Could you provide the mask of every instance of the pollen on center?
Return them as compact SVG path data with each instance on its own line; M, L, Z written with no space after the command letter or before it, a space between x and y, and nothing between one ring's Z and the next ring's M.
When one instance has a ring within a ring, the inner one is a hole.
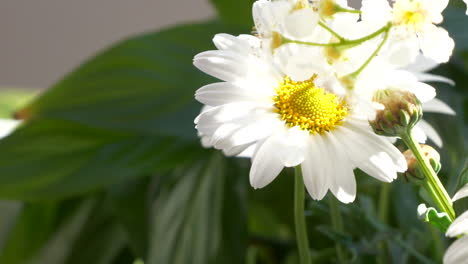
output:
M288 77L285 77L276 90L276 95L274 99L276 111L285 122L291 127L298 126L304 130L308 130L311 134L318 133L322 134L332 130L340 124L344 117L349 113L345 102L339 99L335 94L324 91L324 89L316 87L314 83L315 76L308 80L299 82L293 81Z

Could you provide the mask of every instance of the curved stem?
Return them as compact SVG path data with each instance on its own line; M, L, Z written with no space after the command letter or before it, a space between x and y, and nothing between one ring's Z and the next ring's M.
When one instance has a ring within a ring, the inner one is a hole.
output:
M319 25L323 27L328 31L338 38L340 41L332 43L320 43L294 40L281 36L283 44L292 43L311 46L328 47L334 47L351 48L376 37L385 32L389 31L391 27L391 23L387 24L378 30L372 33L367 36L357 39L352 40L348 40L340 36L340 35L324 24L320 22Z
M456 216L452 204L451 199L444 187L437 176L430 163L423 155L423 153L419 143L417 143L412 135L411 131L409 131L401 136L402 139L412 152L416 159L418 163L419 167L424 174L426 178L423 186L428 192L438 208L447 214L452 221L454 220Z
M318 25L325 29L326 30L334 36L339 40L341 41L345 41L345 38L343 37L335 31L329 27L324 23L321 21L319 21Z
M370 63L377 55L380 51L388 39L389 35L389 31L385 31L385 35L383 40L381 42L377 48L371 55L364 63L361 67L354 72L349 75L356 78Z
M309 247L309 243L307 235L307 230L304 213L304 208L305 192L301 168L300 165L295 167L295 187L294 206L295 222L296 236L299 254L301 264L311 264L311 257Z
M332 225L337 232L342 233L344 232L344 228L343 221L341 213L339 209L339 203L337 199L333 197L330 197L329 201L330 209L330 213L332 224ZM345 263L345 253L341 245L337 243L336 246L336 251L337 255L338 263Z

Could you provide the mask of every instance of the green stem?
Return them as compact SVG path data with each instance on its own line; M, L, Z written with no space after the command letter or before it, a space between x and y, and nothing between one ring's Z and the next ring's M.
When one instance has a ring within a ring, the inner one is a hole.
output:
M349 75L355 78L356 77L364 70L377 55L380 51L388 39L389 35L389 30L385 31L385 35L383 39L377 48L371 55L364 63L361 67L354 72L350 74Z
M345 41L345 38L343 37L338 33L329 27L324 23L320 21L318 24L320 26L326 30L334 36L339 40L341 41Z
M305 192L302 173L301 167L300 165L295 167L295 188L294 205L295 221L296 237L297 241L300 260L300 264L311 264L311 257L309 247L309 243L307 235L307 230L304 213L305 196Z
M452 221L454 220L456 216L452 204L451 199L444 187L437 176L436 172L433 169L429 161L423 156L423 152L419 144L414 138L410 129L410 131L401 136L402 139L408 147L412 152L416 159L418 163L419 167L424 174L426 179L423 185L426 189L435 203L438 208L447 214Z
M367 36L358 39L350 40L343 38L337 33L330 28L329 28L324 24L318 24L323 27L327 30L334 35L339 38L340 42L326 43L320 43L294 40L281 36L283 44L292 43L303 45L313 46L326 47L334 47L351 48L376 37L385 32L389 31L391 27L391 23L388 24L376 31Z
M388 222L389 201L391 185L388 183L382 183L380 192L379 201L378 216L382 223L387 224ZM386 242L387 241L383 240L379 243L378 247L379 249L378 259L377 263L382 264L383 264L387 263L387 259L388 259L386 252Z
M341 213L339 209L339 203L337 199L333 197L332 196L329 200L330 212L331 219L333 228L340 233L344 233L344 227ZM340 244L336 243L336 251L337 255L338 263L345 263L345 253L343 249Z

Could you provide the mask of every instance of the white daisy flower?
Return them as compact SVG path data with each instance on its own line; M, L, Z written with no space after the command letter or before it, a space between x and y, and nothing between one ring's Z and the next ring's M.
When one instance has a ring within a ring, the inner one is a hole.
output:
M454 42L445 29L435 26L443 21L442 11L448 6L448 0L398 0L394 1L392 9L386 0L363 0L362 18L365 23L374 24L378 26L389 20L393 23L386 51L391 62L400 65L405 65L413 62L420 50L428 57L439 63L443 63L448 61L454 49Z
M213 39L218 50L203 52L194 57L194 65L201 70L223 81L202 87L196 93L196 99L207 106L195 120L196 126L205 146L212 146L230 155L236 155L251 151L252 165L250 172L250 183L255 188L262 188L274 180L284 167L293 167L301 165L306 187L312 198L319 200L323 198L329 189L341 202L348 203L354 201L356 193L356 182L352 169L359 168L368 174L382 181L389 182L397 177L397 172L405 172L407 164L402 154L386 138L376 135L368 123L369 108L364 107L353 97L346 97L346 91L340 84L330 66L325 60L320 50L292 57L288 51L302 48L294 45L277 52L274 60L271 54L262 52L260 40L251 36L236 37L220 33Z
M443 259L444 264L455 264L466 263L468 256L468 210L461 215L456 218L449 227L446 233L446 236L451 237L462 237L457 239L454 243L452 243L446 252ZM468 184L461 189L456 193L452 200L455 201L463 198L468 197Z

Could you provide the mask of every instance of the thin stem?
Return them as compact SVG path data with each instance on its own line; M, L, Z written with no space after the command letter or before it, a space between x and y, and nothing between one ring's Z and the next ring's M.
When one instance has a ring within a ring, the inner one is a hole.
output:
M339 204L338 200L333 197L332 196L329 200L330 210L330 214L333 228L340 233L344 233L344 227L341 213L339 209ZM336 251L337 255L338 263L345 263L345 253L343 249L340 244L336 243Z
M356 78L370 63L377 55L380 51L388 39L389 35L388 28L386 32L385 30L385 35L383 39L377 48L371 55L364 63L361 67L354 72L349 75Z
M311 257L309 247L309 243L307 235L307 228L305 220L304 211L305 192L302 173L301 167L300 165L295 167L295 188L294 205L295 221L296 237L297 241L300 260L300 264L311 264Z
M320 26L326 30L334 36L341 41L345 41L345 38L343 37L335 31L329 27L324 23L320 21L318 24Z
M429 161L423 156L423 152L419 144L415 140L410 130L409 132L401 136L402 139L408 147L412 152L416 159L421 170L425 174L426 180L423 185L431 196L437 207L441 210L447 214L452 221L454 220L456 216L452 204L451 199L444 187L437 176L436 172L433 169Z
M348 40L344 38L339 38L340 42L328 43L321 43L302 41L289 39L289 38L282 36L282 40L284 44L292 43L311 46L328 47L340 47L351 48L376 37L385 32L388 32L391 27L391 23L389 23L376 31L367 36L357 39L352 40ZM341 36L330 28L328 29L323 27L330 32L333 31L333 35L342 37ZM327 25L322 23L322 27Z
M387 224L388 220L388 211L390 205L389 201L391 185L388 183L382 183L380 192L379 201L378 216L382 223ZM386 240L381 240L383 241L379 242L378 249L379 247L378 261L376 261L380 264L384 264L387 263L387 259L388 259L386 252Z

